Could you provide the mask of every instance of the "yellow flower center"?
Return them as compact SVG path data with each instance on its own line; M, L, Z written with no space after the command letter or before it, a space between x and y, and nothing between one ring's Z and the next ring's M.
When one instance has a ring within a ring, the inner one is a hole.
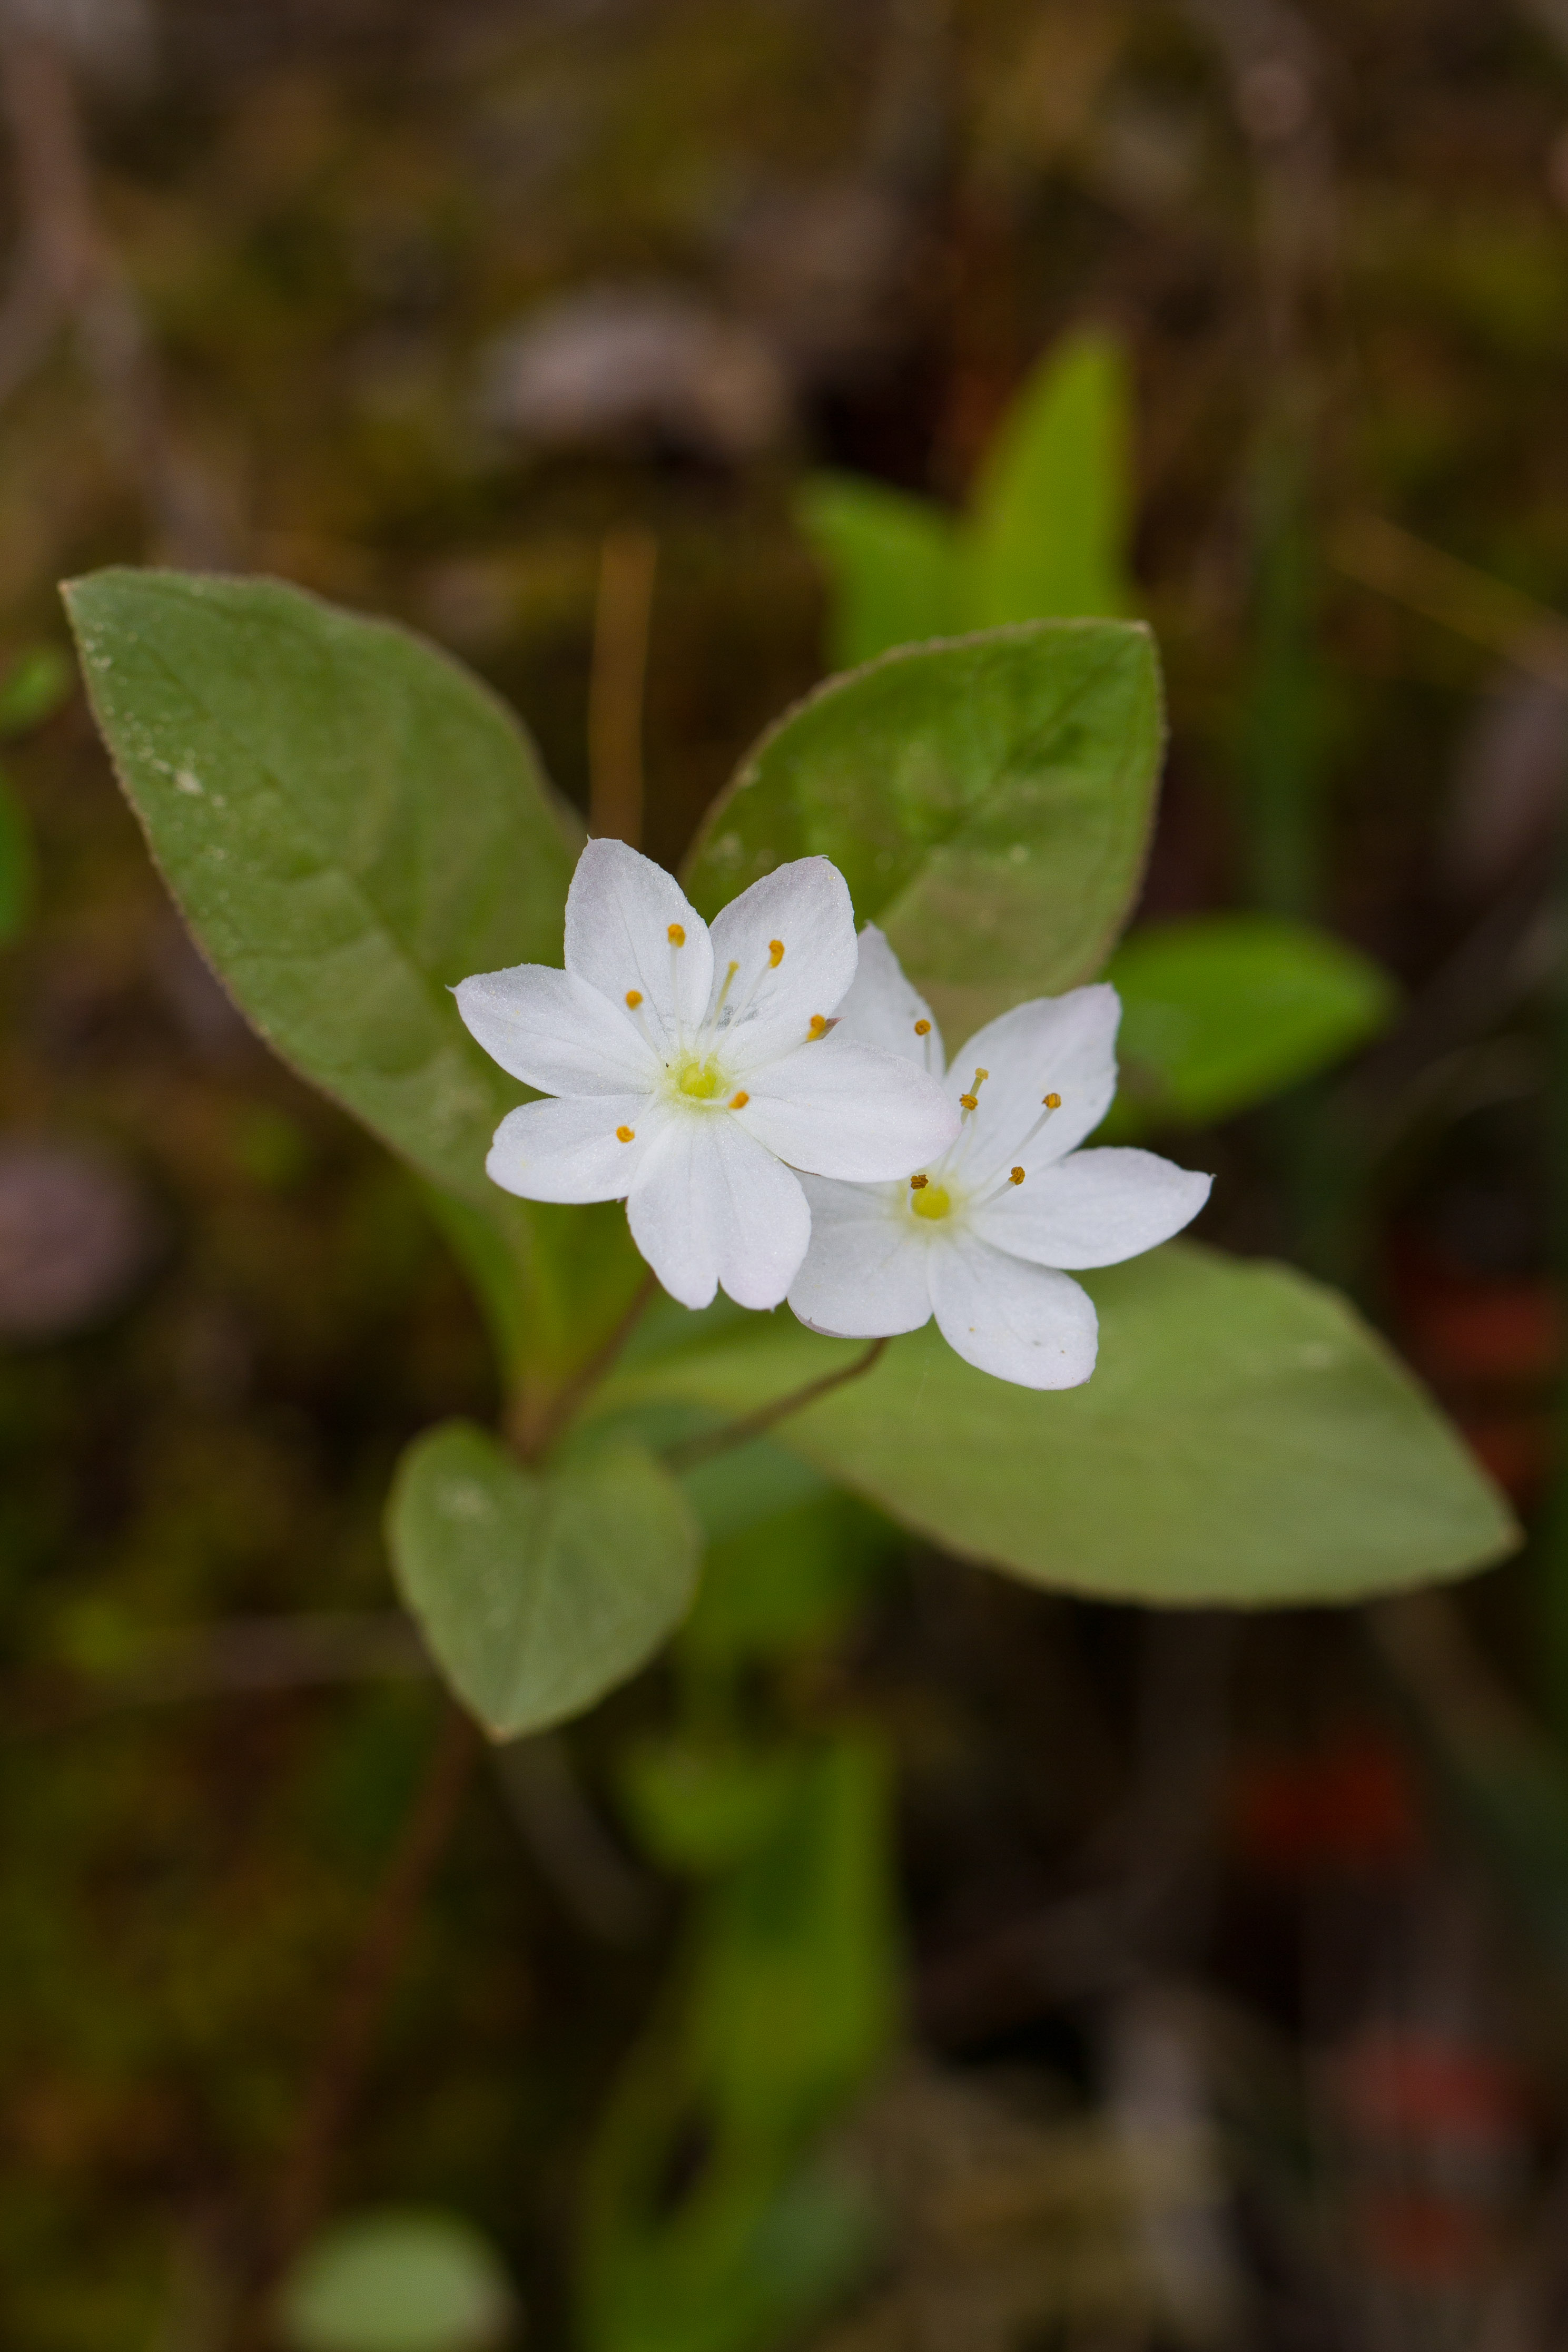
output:
M915 1213L920 1217L936 1220L950 1214L952 1204L951 1196L945 1186L926 1184L913 1192L911 1204Z
M716 1097L727 1083L711 1059L697 1059L694 1057L683 1063L677 1074L677 1087L682 1094L695 1100L707 1101Z

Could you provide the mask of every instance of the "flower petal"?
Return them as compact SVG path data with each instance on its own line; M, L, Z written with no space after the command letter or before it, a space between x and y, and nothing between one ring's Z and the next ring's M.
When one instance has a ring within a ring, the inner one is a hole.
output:
M548 1099L524 1105L508 1113L496 1133L486 1162L486 1174L503 1188L524 1198L555 1202L585 1202L624 1197L669 1116L643 1095L601 1096ZM622 1140L617 1129L631 1129L632 1140Z
M1043 1266L1084 1269L1118 1263L1158 1245L1184 1228L1205 1204L1213 1181L1208 1175L1186 1171L1156 1155L1134 1149L1107 1148L1077 1151L1055 1166L1043 1169L970 1218L974 1230L998 1248Z
M549 1094L602 1095L648 1089L657 1077L658 1057L629 1017L580 979L554 968L529 964L468 977L454 991L463 1022L487 1053L515 1077Z
M883 1182L906 1176L946 1150L957 1131L957 1115L936 1079L892 1055L833 1034L747 1076L750 1102L733 1116L767 1149L803 1171L855 1182Z
M811 1215L811 1237L806 1257L789 1291L789 1303L799 1318L813 1328L839 1336L869 1338L907 1332L923 1327L933 1308L926 1276L928 1244L908 1212L904 1185L862 1186L809 1177L802 1180Z
M946 1084L955 1098L974 1088L977 1067L989 1072L978 1089L978 1109L971 1115L973 1134L964 1149L965 1181L977 1181L1022 1157L1030 1169L1058 1161L1084 1139L1105 1115L1116 1089L1114 1044L1121 1009L1115 989L1103 983L1020 1004L985 1026L954 1055ZM1040 1118L1045 1094L1060 1094L1061 1105L1025 1151L1024 1139Z
M711 930L716 992L724 991L729 964L737 966L717 1018L725 1065L740 1076L794 1049L810 1036L812 1017L832 1017L856 975L857 955L852 905L844 877L826 857L811 856L783 865L748 887L717 914ZM776 964L770 952L776 944L784 950Z
M896 956L879 928L868 924L860 933L858 966L854 981L840 1006L834 1033L894 1053L941 1077L946 1067L941 1034L928 1005L904 976ZM915 1025L923 1021L928 1025L923 1034Z
M1069 1276L1013 1258L958 1227L930 1248L928 1276L937 1324L948 1344L968 1362L993 1376L1036 1390L1065 1389L1082 1384L1093 1371L1097 1349L1097 1318L1092 1300Z
M710 1113L673 1116L645 1158L627 1203L633 1241L667 1291L689 1308L706 1307L719 1283L738 1305L768 1308L781 1302L805 1255L810 1230L810 1212L799 1180L743 1130L734 1117Z
M619 840L590 840L578 863L568 897L565 929L565 967L620 1007L632 991L643 999L639 1010L661 1052L670 1050L696 1031L710 996L714 960L707 929L671 875ZM685 934L684 945L673 947L669 934L672 924Z

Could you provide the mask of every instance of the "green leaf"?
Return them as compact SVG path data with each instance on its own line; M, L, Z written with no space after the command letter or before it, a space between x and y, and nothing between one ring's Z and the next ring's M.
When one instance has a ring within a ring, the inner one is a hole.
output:
M797 500L800 523L830 579L829 653L834 669L852 668L897 646L956 633L969 624L963 608L957 532L954 519L933 502L854 476L827 473L809 477Z
M1131 396L1125 359L1120 343L1103 334L1083 332L1048 352L1019 396L986 456L967 542L967 625L977 628L1047 616L1113 615L1129 608L1124 561L1131 520Z
M1105 974L1120 991L1124 1011L1118 1050L1130 1106L1158 1119L1200 1124L1222 1118L1315 1075L1377 1033L1390 1019L1396 1001L1393 984L1374 962L1331 935L1309 925L1264 915L1222 915L1147 927L1123 942ZM1124 1111L1112 1129L1128 1131Z
M400 1462L388 1507L388 1533L399 1587L450 1687L497 1739L539 1730L580 1712L645 1664L684 1615L693 1597L698 1564L698 1538L692 1516L676 1483L645 1449L622 1440L548 1474L526 1469L483 1430L456 1420L423 1434Z
M57 646L43 644L24 651L0 683L0 740L11 740L30 732L58 710L73 692L75 678L72 664Z
M282 583L111 569L69 584L66 593L96 718L157 860L204 951L247 1014L280 1053L440 1186L493 1206L482 1163L495 1126L520 1092L466 1034L446 992L465 974L528 960L559 961L565 893L575 852L571 828L549 795L529 741L504 707L456 663L402 628L350 615Z
M292 2352L486 2352L511 2335L517 2311L506 2267L488 2240L467 2221L444 2212L412 2210L364 2214L328 2229L306 2250L284 2284L279 2301L280 2332Z
M691 856L688 888L706 915L785 860L820 852L845 873L860 920L878 922L955 1038L1022 998L1067 989L1097 971L1126 917L1142 875L1164 735L1158 670L1153 642L1142 625L1115 622L1043 622L928 647L910 647L827 684L784 718L753 751L706 824Z
M1518 1535L1506 1504L1406 1370L1342 1298L1290 1269L1179 1244L1084 1278L1101 1312L1100 1366L1086 1386L1041 1395L979 1374L951 1352L934 1327L893 1343L876 1370L777 1425L774 1436L910 1528L960 1555L1055 1589L1157 1603L1281 1604L1355 1599L1478 1569L1513 1549ZM726 1420L799 1388L859 1348L759 1320L755 1332L625 1372L615 1389L700 1401Z
M30 829L22 804L8 780L0 773L0 945L15 938L23 929L30 908L34 887L34 858Z

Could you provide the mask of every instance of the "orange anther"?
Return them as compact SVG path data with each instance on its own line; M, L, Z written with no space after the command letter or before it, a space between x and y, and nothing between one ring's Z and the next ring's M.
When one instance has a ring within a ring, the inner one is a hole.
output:
M626 992L625 1002L628 1007L634 1010L641 1005L643 1000L642 992L634 988Z
M930 1034L932 1026L930 1020L922 1018L915 1023L915 1034L923 1037Z
M828 1027L827 1018L820 1014L815 1014L810 1017L809 1027L809 1034L811 1039L820 1039L826 1034Z
M732 1097L728 1107L737 1110L745 1107L750 1099L748 1093L743 1089L738 1091Z
M929 1177L924 1173L918 1173L912 1176L909 1181L912 1190L919 1191L925 1188L929 1182Z
M967 1111L973 1111L977 1106L977 1098L973 1093L965 1093L959 1098L962 1108Z
M1022 1166L1014 1166L1009 1172L1009 1181L1015 1186L1022 1183L1025 1180L1026 1171Z
M1061 1107L1061 1098L1059 1093L1052 1092L1048 1094L1042 1098L1044 1107L1051 1110L1055 1110Z
M776 969L782 960L785 952L784 943L778 939L769 942L769 959L770 966Z
M615 1131L618 1139L623 1143L627 1143L634 1139L634 1129L622 1124Z
M667 935L670 942L674 947L679 948L685 944L686 936L684 927L678 923L673 923L668 926Z

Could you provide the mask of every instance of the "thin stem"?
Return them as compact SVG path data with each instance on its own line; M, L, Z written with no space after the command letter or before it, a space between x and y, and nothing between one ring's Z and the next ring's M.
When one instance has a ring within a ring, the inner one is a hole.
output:
M783 1420L836 1389L871 1371L890 1343L886 1336L876 1339L858 1360L821 1377L793 1393L760 1408L716 1430L700 1433L669 1449L664 1457L666 1466L677 1473L688 1470L723 1453L752 1441Z
M350 1959L284 2168L273 2247L273 2261L279 2271L309 2235L325 2204L340 2147L363 2080L374 2039L429 1881L449 1841L479 1748L479 1736L468 1717L449 1705L429 1765Z
M657 1276L649 1268L621 1319L596 1350L554 1395L537 1406L532 1398L521 1398L508 1419L508 1433L515 1449L525 1461L532 1462L542 1455L570 1423L586 1395L601 1381L619 1357L659 1288Z

